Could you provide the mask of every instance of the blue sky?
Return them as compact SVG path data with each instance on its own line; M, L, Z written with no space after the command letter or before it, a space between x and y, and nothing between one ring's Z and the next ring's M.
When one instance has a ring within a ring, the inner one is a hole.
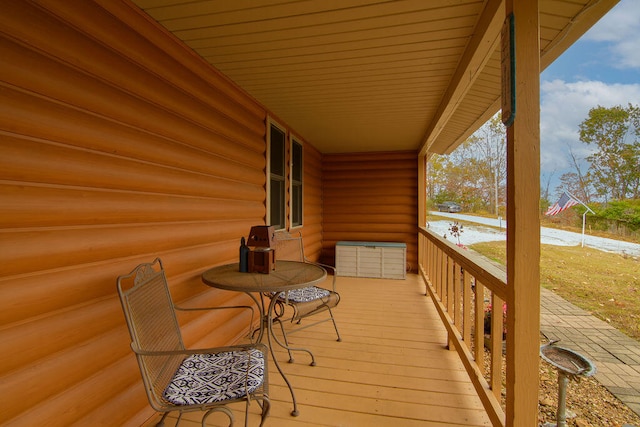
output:
M609 107L620 105L626 106L630 103L640 106L640 0L622 0L616 6L541 74L541 184L546 185L547 179L551 179L550 193L553 195L560 176L566 172L574 171L569 153L573 152L578 159L584 159L590 152L590 147L579 141L578 126L587 117L590 109L598 106Z

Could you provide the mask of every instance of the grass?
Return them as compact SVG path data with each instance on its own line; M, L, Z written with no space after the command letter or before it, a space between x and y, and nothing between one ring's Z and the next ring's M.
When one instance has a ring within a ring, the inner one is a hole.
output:
M540 272L541 285L579 307L608 322L617 329L634 339L640 340L640 259L578 246L563 246L541 245ZM504 266L506 261L506 243L502 241L473 244L469 247Z

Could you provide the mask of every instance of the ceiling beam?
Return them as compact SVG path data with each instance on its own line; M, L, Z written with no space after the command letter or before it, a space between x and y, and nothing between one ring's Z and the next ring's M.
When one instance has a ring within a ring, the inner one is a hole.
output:
M423 142L420 147L419 153L424 156L428 151L445 152L447 147L438 147L437 138L477 78L491 56L496 49L505 15L503 0L488 0L473 35L468 44L459 64L443 97L440 105L423 138Z

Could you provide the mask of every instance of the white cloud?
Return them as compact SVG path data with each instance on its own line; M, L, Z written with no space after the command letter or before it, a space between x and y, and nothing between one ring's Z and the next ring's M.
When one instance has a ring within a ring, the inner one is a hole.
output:
M637 79L632 78L640 68L640 0L622 0L584 35L581 40L589 43L582 44L581 50L574 51L574 55L583 53L584 58L575 64L575 71L581 75L572 77L570 82L562 80L541 81L541 174L548 176L553 174L553 180L557 181L562 174L574 170L569 153L570 149L579 160L586 158L594 148L579 141L579 124L587 118L590 109L598 106L609 107L619 105L626 106L630 103L636 105L640 104L640 74ZM606 83L600 80L604 78L608 81L616 79L615 73L609 73L607 69L616 68L627 71L627 80L632 84L614 83Z
M566 82L561 80L541 81L541 167L543 172L558 171L557 178L563 173L573 169L569 155L570 148L577 157L582 159L590 153L591 147L579 141L579 124L587 118L590 109L598 106L611 107L618 105L626 106L630 103L637 105L640 100L640 84L608 84L597 81Z
M640 43L640 1L636 0L623 0L616 6L587 32L583 37L586 40L590 40L600 42L605 42L611 45L608 48L613 57L612 65L616 68L640 68L640 50L638 46Z

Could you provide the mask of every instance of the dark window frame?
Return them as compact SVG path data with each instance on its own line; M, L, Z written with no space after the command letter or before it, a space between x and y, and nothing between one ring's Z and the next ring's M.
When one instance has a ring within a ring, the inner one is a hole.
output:
M297 137L292 137L290 147L290 220L292 228L303 226L304 178L304 152L303 145Z
M275 230L279 230L286 229L286 202L287 148L287 134L285 128L281 126L272 120L268 120L267 143L267 225L273 225Z

